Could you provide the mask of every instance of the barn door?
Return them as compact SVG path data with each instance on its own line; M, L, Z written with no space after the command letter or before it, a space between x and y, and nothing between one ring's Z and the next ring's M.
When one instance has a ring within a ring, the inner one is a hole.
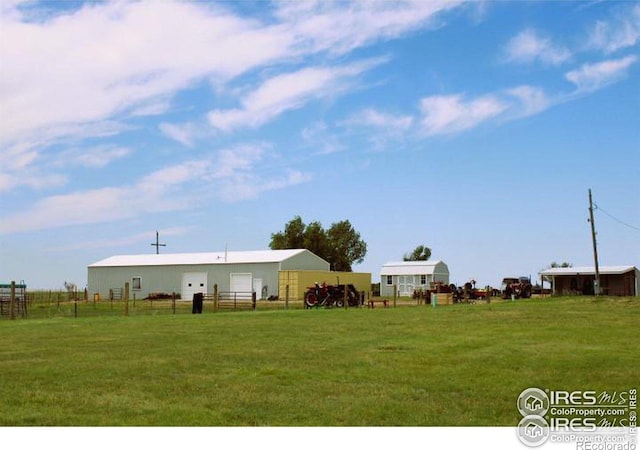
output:
M184 300L192 300L195 293L200 293L207 294L207 273L187 272L189 273L183 273L181 298Z
M252 273L232 273L230 276L230 291L236 293L241 293L245 296L250 298L252 290Z

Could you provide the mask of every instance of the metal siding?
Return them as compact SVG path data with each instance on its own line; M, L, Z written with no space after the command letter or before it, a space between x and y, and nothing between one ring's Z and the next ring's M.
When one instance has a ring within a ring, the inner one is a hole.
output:
M132 277L141 276L141 290L131 291L138 298L145 298L151 293L180 293L182 288L182 277L184 272L207 272L207 288L212 294L214 284L217 284L220 291L230 290L230 273L252 273L253 278L262 278L263 286L267 286L268 295L277 295L279 262L269 263L231 264L219 265L180 265L158 266L110 267L88 267L88 290L91 299L96 292L103 298L109 298L109 289L118 288L123 288L126 282L131 283Z
M330 271L330 264L320 257L309 251L305 250L288 258L280 263L280 270L321 270Z

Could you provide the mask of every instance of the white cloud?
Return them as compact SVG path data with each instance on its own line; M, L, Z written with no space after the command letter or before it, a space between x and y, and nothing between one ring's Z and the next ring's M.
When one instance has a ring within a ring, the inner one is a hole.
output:
M278 29L235 17L216 5L169 1L153 2L153 20L149 20L149 5L144 2L122 2L90 3L79 9L39 22L20 22L15 15L3 15L0 52L3 68L0 78L0 114L3 118L0 128L1 139L6 142L22 138L45 128L49 134L59 135L70 132L60 127L100 121L128 110L131 114L156 113L166 108L167 97L201 79L212 76L225 80L266 63L290 55L290 37Z
M192 147L199 132L198 128L192 123L181 124L161 123L159 126L160 131L167 137L178 142L187 147Z
M342 151L346 148L339 141L337 137L333 134L331 132L324 121L318 121L306 127L302 130L301 135L303 141L306 146L316 149L318 154L330 154Z
M516 104L512 105L512 109L515 110L514 114L518 117L527 117L541 112L550 107L553 103L553 101L541 88L527 85L524 85L506 90L507 94L513 97L517 100Z
M229 132L242 127L255 128L267 123L286 111L303 107L309 100L335 96L345 89L351 79L386 60L382 58L377 58L341 66L325 67L311 67L275 76L262 83L258 88L247 94L241 100L242 108L211 111L208 115L209 123L220 131Z
M26 170L19 173L4 172L0 172L0 193L10 191L18 188L24 186L37 190L41 190L54 187L59 187L65 185L68 180L67 176L60 174L43 173L38 170L30 169L32 170Z
M162 168L148 174L133 184L115 187L106 187L50 196L37 201L23 209L5 215L0 223L0 234L28 231L49 228L125 220L156 212L178 211L193 208L212 198L217 198L226 202L235 202L253 198L263 192L280 189L308 181L312 177L302 172L286 168L272 170L258 166L264 163L266 144L255 144L220 150L216 155L201 159L195 159ZM0 186L7 181L0 175Z
M449 134L472 128L486 121L499 115L509 107L494 96L488 95L467 101L460 95L449 95L447 96L434 96L423 98L420 103L420 109L422 113L422 130L428 135Z
M412 127L414 121L413 117L405 115L395 115L381 112L373 108L368 108L352 116L345 122L348 124L374 127L384 129L388 131L404 131Z
M0 41L0 59L4 62L0 77L0 114L3 118L0 128L0 140L10 143L44 131L53 136L68 136L81 124L96 123L124 113L132 115L161 113L169 107L169 99L177 92L200 80L210 79L216 83L223 83L256 68L325 50L345 52L377 40L395 37L429 23L440 12L457 6L458 2L376 2L363 4L356 2L346 7L342 2L300 3L277 3L279 23L265 23L237 16L218 3L182 2L167 0L150 5L146 2L88 2L78 9L69 9L36 21L24 22L12 2L1 9L2 37ZM234 118L231 110L225 117Z
M289 26L291 34L295 36L298 48L307 48L315 52L327 50L333 53L343 54L374 41L394 38L421 27L435 27L440 25L438 14L458 6L463 2L457 1L374 1L345 3L340 1L279 2L276 16Z
M265 192L282 189L310 181L312 179L311 175L295 170L289 170L285 174L272 178L259 177L250 172L245 172L236 174L233 179L226 179L219 186L219 197L226 202L233 202L254 199L260 194Z
M565 73L566 79L576 85L577 92L579 93L595 91L626 76L627 69L637 61L637 56L627 56L622 58L603 61L598 63L588 64L584 64L578 69Z
M566 49L560 46L553 44L550 38L540 36L535 30L527 29L521 32L507 43L505 50L507 60L522 63L532 63L539 61L545 64L554 65L560 64L568 60L571 56L570 52Z
M591 32L588 43L590 47L602 50L607 53L612 53L620 49L631 47L636 45L640 40L640 5L636 4L628 9L623 9L620 14L609 21L605 21L601 20L596 23Z
M232 149L224 149L219 151L213 167L214 170L207 175L212 179L227 178L232 178L242 172L246 172L253 168L256 163L262 160L264 153L264 146L260 145L243 145Z
M112 145L103 145L87 148L73 148L65 150L58 155L57 160L54 165L57 167L79 166L89 168L101 168L109 165L112 161L126 157L131 154L131 149L126 147L120 147Z

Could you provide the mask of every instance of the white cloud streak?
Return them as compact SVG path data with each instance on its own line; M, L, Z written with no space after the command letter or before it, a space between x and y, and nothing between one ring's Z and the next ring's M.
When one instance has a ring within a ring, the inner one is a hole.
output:
M413 117L406 115L395 115L379 111L373 108L368 108L350 117L345 123L351 125L367 126L371 127L384 129L390 132L397 131L404 131L410 129L414 122Z
M0 223L0 234L15 233L49 228L126 220L150 213L185 210L198 206L208 199L217 198L226 202L236 202L254 198L261 193L309 181L311 177L305 173L285 168L268 176L256 174L256 165L262 162L264 157L264 145L244 146L222 150L210 158L186 161L151 172L134 184L116 187L107 187L51 196L40 199L27 208L5 215Z
M539 62L550 65L558 65L566 61L571 57L571 53L565 48L554 44L550 38L541 36L539 33L531 29L526 29L510 40L506 46L505 51L507 60L522 63L530 63Z
M418 28L433 28L441 25L438 14L461 5L461 1L429 1L417 0L352 2L330 1L280 2L276 16L288 25L289 32L296 37L296 45L300 48L307 48L314 52L325 51L342 54L375 41L395 38Z
M420 103L420 109L422 113L421 126L424 133L428 135L450 134L473 128L490 119L498 116L507 109L508 105L501 101L496 96L488 95L466 101L462 95L447 95L445 96L434 96L423 98Z
M59 167L74 167L97 168L101 168L105 167L114 161L129 156L132 152L130 148L111 145L101 145L101 146L77 148L72 148L62 151L57 157L54 166Z
M271 78L262 83L259 87L246 95L241 100L241 108L221 110L213 110L208 115L209 124L224 132L230 132L242 127L256 128L272 120L287 111L297 109L303 106L312 99L319 99L338 95L342 91L346 89L352 79L367 70L385 61L385 57L358 62L342 66L305 68L295 72L278 75Z
M621 10L620 13L608 21L601 20L596 23L590 34L588 43L591 48L595 48L603 51L608 54L615 52L622 49L634 46L640 41L640 4L634 4L630 8Z
M16 21L14 15L3 15L1 21L3 37L0 41L0 59L5 61L0 79L1 112L0 137L5 142L22 138L44 128L54 135L64 134L67 125L96 122L129 111L133 114L156 113L166 108L166 97L202 78L214 76L224 81L266 63L286 56L290 53L291 39L280 30L238 18L215 6L184 2L165 1L153 3L153 21L146 2L111 2L85 5L79 10L55 17L43 23Z
M634 64L638 59L635 55L631 55L617 59L613 59L591 64L584 64L578 69L570 71L565 74L566 79L574 84L578 93L592 92L621 79L625 77L630 66Z

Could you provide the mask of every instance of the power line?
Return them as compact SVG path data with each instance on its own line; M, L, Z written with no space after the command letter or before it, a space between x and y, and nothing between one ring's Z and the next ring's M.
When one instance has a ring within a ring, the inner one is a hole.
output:
M640 231L640 227L635 226L627 223L623 221L612 215L600 207L595 203L594 202L595 209L601 212L609 217L615 221L627 227L635 230Z

